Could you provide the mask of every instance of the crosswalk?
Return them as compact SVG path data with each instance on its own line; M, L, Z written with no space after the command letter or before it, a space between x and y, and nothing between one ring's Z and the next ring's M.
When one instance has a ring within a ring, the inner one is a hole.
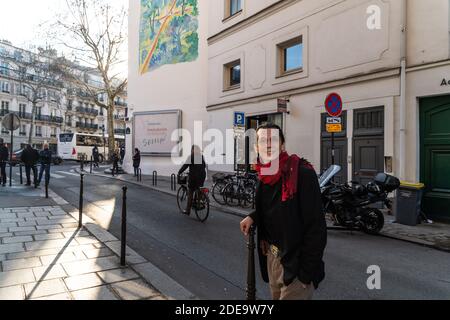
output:
M79 174L76 173L73 169L69 171L59 171L51 172L51 179L64 179L68 176L75 176L79 177ZM22 176L25 181L26 177L25 172L23 172L22 175ZM18 171L15 176L20 177L20 173ZM12 180L14 183L16 179L12 179ZM9 175L8 178L9 180Z

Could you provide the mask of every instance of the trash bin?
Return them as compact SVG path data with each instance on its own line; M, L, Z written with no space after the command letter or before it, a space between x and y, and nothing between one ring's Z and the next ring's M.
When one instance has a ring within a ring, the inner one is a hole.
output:
M396 204L396 208L395 212L396 222L402 224L412 226L416 226L418 222L419 216L421 212L421 205L424 187L424 184L420 183L416 184L407 182L402 182L398 190L397 189Z

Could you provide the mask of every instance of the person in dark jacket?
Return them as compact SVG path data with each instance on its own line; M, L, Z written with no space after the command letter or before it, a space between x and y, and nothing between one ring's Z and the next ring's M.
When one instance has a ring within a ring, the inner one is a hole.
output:
M93 148L92 153L94 165L95 168L99 168L99 156L100 156L98 147L95 145Z
M188 196L187 207L183 214L190 215L192 207L194 192L203 186L206 178L206 164L200 148L194 145L191 150L191 155L187 160L178 173L179 176L189 168L188 185Z
M135 154L133 156L133 162L134 172L134 176L137 177L139 173L138 170L140 168L141 156L140 151L137 147L135 150Z
M113 177L115 172L116 172L118 176L119 172L119 164L120 158L118 149L113 152L112 158L113 166L112 171L112 175Z
M123 160L124 162L126 152L125 149L125 145L121 145L120 150L120 162L122 166L123 164Z
M27 145L23 151L21 155L21 161L24 162L27 181L27 186L31 186L31 171L33 171L34 184L36 188L37 186L37 169L36 165L39 159L39 152L33 148L32 149L31 145Z
M8 149L4 144L4 143L3 139L0 139L0 182L4 188L6 185L7 179L6 170L6 166L9 159L9 153Z
M39 186L41 183L44 172L45 172L45 181L46 185L48 185L50 180L50 171L52 160L52 153L49 149L49 146L46 142L43 147L43 149L39 154L39 161L41 165L40 170L39 177L37 185Z
M258 251L262 276L265 282L269 282L273 300L311 300L314 292L325 277L323 255L327 241L326 221L322 206L320 189L316 173L309 162L294 155L289 156L285 150L285 140L282 130L278 126L271 124L263 124L257 131L257 150L259 157L256 167L259 175L256 197L256 211L243 220L240 226L243 233L247 236L251 227L254 223L257 229Z

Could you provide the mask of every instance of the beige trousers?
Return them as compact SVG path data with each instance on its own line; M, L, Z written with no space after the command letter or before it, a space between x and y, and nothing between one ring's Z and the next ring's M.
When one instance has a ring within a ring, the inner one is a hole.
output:
M314 291L314 287L312 283L309 285L304 285L297 279L292 283L288 286L285 285L283 280L284 270L280 258L275 257L270 251L267 256L267 264L268 268L269 282L273 300L312 300Z

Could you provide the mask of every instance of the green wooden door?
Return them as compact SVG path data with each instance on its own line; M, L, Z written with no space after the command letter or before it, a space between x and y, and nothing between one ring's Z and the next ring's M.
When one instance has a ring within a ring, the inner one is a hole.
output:
M436 219L450 221L450 96L439 97L423 99L420 100L420 122L421 144L421 180L426 186L423 202L423 209L426 214Z

